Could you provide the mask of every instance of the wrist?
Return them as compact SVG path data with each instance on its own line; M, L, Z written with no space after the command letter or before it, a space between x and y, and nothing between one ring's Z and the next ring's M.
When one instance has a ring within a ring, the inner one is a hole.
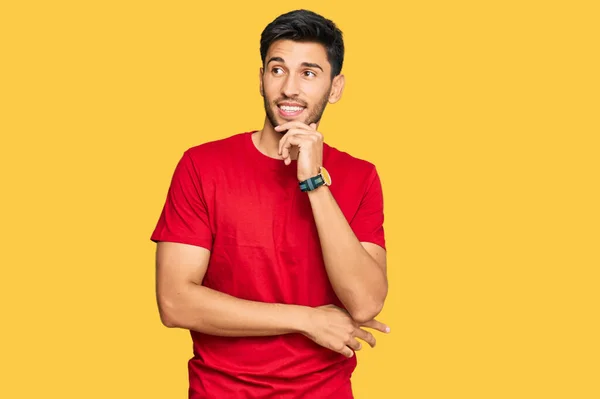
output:
M312 172L308 173L299 173L297 177L299 182L302 182L319 175L320 171L320 168L315 168L317 169L313 169Z
M311 322L311 317L314 310L313 308L305 306L295 306L295 312L291 313L292 317L291 320L292 328L295 332L300 333L304 335L308 335L310 330Z
M329 173L325 167L320 166L317 172L312 176L307 178L305 173L298 173L299 183L300 189L305 192L309 192L315 190L323 185L327 186L331 186L331 177Z

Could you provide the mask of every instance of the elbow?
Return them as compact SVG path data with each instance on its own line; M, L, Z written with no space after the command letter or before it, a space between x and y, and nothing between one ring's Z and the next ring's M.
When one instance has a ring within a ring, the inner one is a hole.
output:
M388 281L383 273L380 280L377 276L377 281L370 284L368 289L363 288L358 295L353 295L355 305L348 309L350 315L354 321L360 324L363 324L375 319L380 314L383 309L388 292Z
M170 328L176 328L180 326L174 321L176 320L169 315L168 315L162 312L160 312L160 316L161 322L165 327Z
M387 297L387 284L385 288L381 293L375 297L365 298L359 302L355 304L356 305L349 310L350 315L354 321L360 324L366 323L376 318L380 314L383 309L386 297Z
M383 308L383 301L372 301L369 305L365 305L358 307L349 313L354 321L360 324L366 323L376 318L381 312Z
M178 314L177 307L174 303L166 298L159 298L158 304L159 314L161 322L165 327L170 328L178 328L182 327L182 323L180 322L180 318Z

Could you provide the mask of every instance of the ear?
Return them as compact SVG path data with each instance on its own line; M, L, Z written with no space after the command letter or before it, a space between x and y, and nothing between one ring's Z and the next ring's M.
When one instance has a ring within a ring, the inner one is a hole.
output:
M333 104L339 101L343 93L344 88L345 84L345 76L341 74L334 77L328 101Z
M259 79L260 95L264 97L263 80L263 74L264 70L263 67L261 67L259 73Z

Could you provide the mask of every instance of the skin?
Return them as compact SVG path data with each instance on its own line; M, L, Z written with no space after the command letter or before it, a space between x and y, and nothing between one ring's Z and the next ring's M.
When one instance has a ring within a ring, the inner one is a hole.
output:
M209 263L210 252L204 248L172 242L157 243L156 261L157 273L156 287L158 307L163 324L169 327L189 329L213 335L238 337L251 336L268 336L295 333L300 333L322 346L349 357L362 347L359 339L374 347L377 340L367 328L389 333L389 327L374 319L381 309L387 293L386 256L384 249L369 243L359 243L327 187L323 186L308 194L316 221L328 275L336 293L348 311L331 305L314 308L296 305L264 303L244 300L201 286ZM298 43L282 39L272 44L267 55L266 64L260 71L260 92L264 99L266 115L263 129L253 135L253 141L260 151L289 165L292 159L298 159L297 177L300 181L317 174L322 163L323 135L316 130L326 105L340 100L344 85L343 74L331 79L331 71L324 47L315 43ZM283 101L297 103L307 107L296 118L281 117L277 104Z

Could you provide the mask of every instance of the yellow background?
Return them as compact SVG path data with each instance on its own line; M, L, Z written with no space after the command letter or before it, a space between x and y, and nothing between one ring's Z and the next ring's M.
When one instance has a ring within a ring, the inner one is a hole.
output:
M378 334L378 348L362 350L353 380L357 399L380 398L600 398L599 299L599 61L599 12L593 1L452 1L370 2L326 1L285 2L111 1L6 1L0 6L1 258L0 398L185 398L187 391L187 361L192 351L187 331L167 329L160 324L154 298L154 246L148 238L158 218L175 163L187 147L262 126L263 110L258 88L259 36L263 27L280 13L303 6L335 20L345 33L347 87L341 102L327 109L321 130L330 144L377 163L384 186L391 291L381 319L393 326L391 335Z

